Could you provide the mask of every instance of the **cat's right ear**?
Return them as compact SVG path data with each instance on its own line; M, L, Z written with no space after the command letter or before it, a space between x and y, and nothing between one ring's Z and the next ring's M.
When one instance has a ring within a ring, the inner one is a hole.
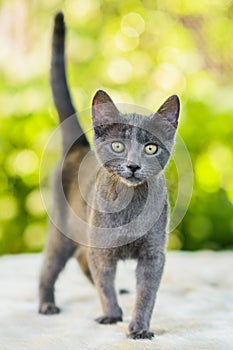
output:
M114 120L116 121L119 114L119 112L112 100L106 92L102 90L98 90L95 95L93 99L92 106L92 117L94 126L97 125L104 124L108 124L114 122Z

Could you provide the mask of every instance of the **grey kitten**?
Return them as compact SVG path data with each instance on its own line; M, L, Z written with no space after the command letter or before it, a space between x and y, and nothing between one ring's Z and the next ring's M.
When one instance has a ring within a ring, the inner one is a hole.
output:
M151 339L154 334L150 330L150 320L165 261L165 252L167 235L166 230L168 215L167 191L164 179L163 170L169 159L174 143L179 113L179 100L176 95L170 96L155 114L148 116L120 112L106 92L99 90L94 97L92 107L92 114L94 134L94 147L92 151L84 134L78 138L82 133L71 100L66 80L64 57L65 26L62 13L58 13L55 18L52 59L51 82L54 99L61 123L63 143L63 158L55 172L53 182L53 212L40 281L40 301L39 312L43 314L55 314L59 312L54 299L54 284L60 272L70 257L75 255L83 271L97 289L103 309L103 315L95 320L100 324L109 324L122 321L122 310L118 304L114 284L117 262L121 259L136 259L137 296L129 329L129 337L134 339L145 338Z

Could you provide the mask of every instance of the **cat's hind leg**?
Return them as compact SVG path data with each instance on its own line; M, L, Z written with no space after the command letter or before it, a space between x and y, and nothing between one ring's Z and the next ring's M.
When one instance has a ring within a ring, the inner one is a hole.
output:
M88 263L88 249L85 247L80 247L77 251L75 255L76 258L82 271L86 276L93 285L94 283L90 269Z
M49 235L45 251L45 255L41 273L40 277L39 288L39 294L40 300L39 309L39 313L49 315L59 313L60 309L55 305L54 288L55 283L59 274L64 267L69 258L72 256L77 247L74 242L66 237L58 231L56 227L51 224Z

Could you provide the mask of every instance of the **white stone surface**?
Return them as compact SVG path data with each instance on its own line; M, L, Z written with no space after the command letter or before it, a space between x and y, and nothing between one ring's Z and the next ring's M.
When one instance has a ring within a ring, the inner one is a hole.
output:
M233 349L233 252L227 252L217 253L205 251L196 253L168 252L165 271L152 318L151 327L157 335L152 341L146 340L130 340L126 338L127 327L132 310L135 297L135 286L134 269L136 265L132 262L120 263L117 276L117 288L128 288L131 294L119 295L119 300L124 312L124 321L114 325L100 325L95 323L93 319L102 314L96 291L82 274L74 259L70 260L58 281L56 288L57 303L62 309L62 313L54 316L45 316L37 314L37 289L38 277L42 259L41 254L10 256L4 256L0 258L0 350L34 349L65 350L73 349L108 350L143 349L173 350L194 349L229 350Z

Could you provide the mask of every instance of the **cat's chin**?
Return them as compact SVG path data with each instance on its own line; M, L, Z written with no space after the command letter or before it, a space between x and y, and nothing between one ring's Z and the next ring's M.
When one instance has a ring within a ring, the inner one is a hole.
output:
M147 180L143 179L137 178L133 176L126 178L120 178L122 179L122 183L123 182L128 186L138 186L144 183Z

